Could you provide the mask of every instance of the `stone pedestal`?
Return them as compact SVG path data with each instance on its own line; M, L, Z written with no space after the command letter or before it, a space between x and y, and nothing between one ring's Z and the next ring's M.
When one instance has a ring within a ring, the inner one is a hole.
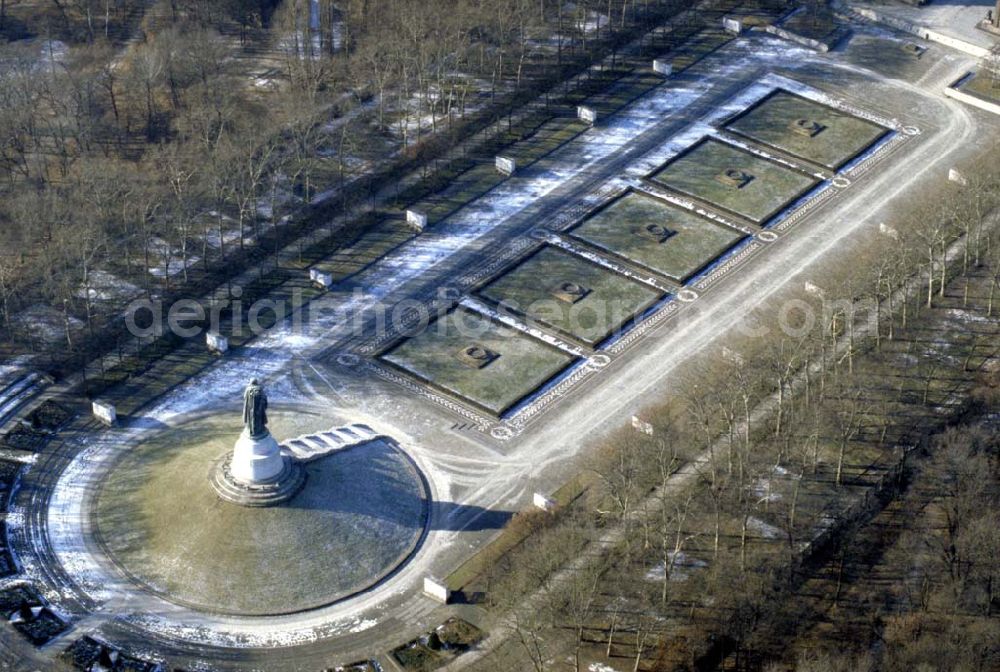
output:
M577 113L578 119L592 126L596 124L598 116L597 112L594 108L587 106L577 106Z
M513 158L501 156L495 156L495 166L497 171L501 174L507 176L512 176L516 170L516 162Z
M280 451L280 447L274 438L268 433L261 437L251 437L244 431L235 445L231 466L232 475L238 481L248 485L270 481L279 475L283 468L283 459Z
M305 471L297 461L283 454L277 441L268 433L258 437L252 437L243 431L232 452L218 461L212 471L212 484L218 496L227 501L246 506L271 506L292 498L302 487L305 481Z
M92 403L92 412L95 417L107 426L112 427L117 424L117 419L116 406L112 403L100 400L94 400Z
M653 71L663 76L670 76L672 73L672 62L665 59L654 59L653 64Z
M407 209L406 212L406 221L410 228L416 232L421 233L427 228L428 218L425 213L411 209Z
M323 289L328 289L332 286L333 282L332 274L313 267L310 271L310 281L317 287Z

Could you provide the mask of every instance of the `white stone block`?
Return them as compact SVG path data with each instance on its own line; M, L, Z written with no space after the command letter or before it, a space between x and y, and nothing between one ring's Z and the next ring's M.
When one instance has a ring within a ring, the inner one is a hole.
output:
M728 32L735 35L740 35L743 31L743 24L741 20L730 17L723 17L723 28Z
M957 183L963 186L967 186L968 182L967 178L960 172L952 167L949 171L948 179L953 182Z
M822 297L826 293L820 287L808 281L804 282L804 288L806 292L813 295Z
M448 603L452 593L442 581L433 577L425 577L423 584L423 591L425 595L444 604Z
M540 493L534 493L533 498L533 505L537 508L549 512L554 511L557 507L557 503L553 500Z
M206 332L206 345L211 352L218 354L223 354L227 352L229 348L229 339L216 332Z
M672 64L670 61L662 59L654 59L652 69L658 74L665 76L670 76L672 73Z
M426 214L415 210L406 210L406 220L408 225L418 233L424 231L427 225L428 219Z
M115 405L105 401L97 400L92 401L92 412L95 417L107 426L114 426L117 422L117 415Z
M652 424L643 420L637 416L632 416L631 421L632 427L637 431L649 435L654 435L654 428Z
M498 172L508 176L513 175L516 169L516 163L514 159L507 157L497 156L495 160L495 165Z
M899 239L899 234L897 230L889 226L884 223L880 223L879 227L880 233L887 236L897 240Z
M580 120L591 125L597 124L597 113L595 109L587 106L577 106L577 115Z
M333 278L331 274L312 267L310 270L310 279L313 284L319 287L326 289L333 285Z

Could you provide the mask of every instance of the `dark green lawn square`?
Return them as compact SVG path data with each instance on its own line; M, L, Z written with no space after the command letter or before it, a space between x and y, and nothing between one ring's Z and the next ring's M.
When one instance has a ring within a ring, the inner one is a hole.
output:
M573 237L648 269L682 282L726 252L746 236L741 232L721 225L659 199L631 190L574 227L570 232Z
M593 347L663 297L661 292L573 254L552 246L546 246L478 291L481 296L541 324L555 329Z
M576 361L574 356L539 340L473 311L458 307L434 322L420 332L404 340L381 355L381 359L431 385L458 396L499 417ZM482 366L477 365L475 356L467 353L470 348L478 348L484 356Z
M726 129L761 143L833 170L838 169L884 136L889 130L877 124L783 90L777 90L726 124Z
M667 187L699 199L762 224L814 187L820 181L813 176L805 174L713 138L705 138L669 162L650 177Z

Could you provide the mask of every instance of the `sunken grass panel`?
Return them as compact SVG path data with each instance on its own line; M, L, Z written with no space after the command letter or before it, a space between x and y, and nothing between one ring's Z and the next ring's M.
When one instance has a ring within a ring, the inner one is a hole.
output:
M813 177L715 139L707 138L700 141L683 153L671 160L651 176L654 181L681 193L691 196L760 224L764 223L814 187L820 181ZM727 171L736 169L747 173L754 178L741 187L725 184L717 178Z
M398 343L380 356L382 360L434 387L457 396L498 417L567 368L577 359L572 355L478 313L459 307L434 322L418 333ZM465 347L478 346L494 351L499 356L482 368L474 368L463 362L458 355Z
M882 138L889 130L877 124L783 90L777 90L726 124L727 129L752 140L832 170L838 169ZM790 127L799 119L817 122L823 129L813 135L797 132Z
M332 275L335 281L341 281L356 274L414 237L413 233L401 218L382 220L354 241L317 264L317 268Z
M681 282L686 280L726 252L745 237L743 233L701 217L691 212L638 192L630 191L580 223L569 232L576 238L644 268ZM643 234L643 229L651 225L659 225L674 232L662 242Z
M573 254L551 246L546 246L479 290L481 296L510 310L574 338L591 347L595 347L662 297L661 292ZM572 302L561 297L559 286L563 283L574 283L584 288L586 294Z
M525 167L544 157L568 143L585 131L587 127L581 123L574 117L559 117L546 122L530 135L511 148L503 154L514 158L519 168Z
M975 96L992 103L996 104L1000 104L1000 76L994 77L984 69L976 73L971 77L964 81L960 87L961 91Z

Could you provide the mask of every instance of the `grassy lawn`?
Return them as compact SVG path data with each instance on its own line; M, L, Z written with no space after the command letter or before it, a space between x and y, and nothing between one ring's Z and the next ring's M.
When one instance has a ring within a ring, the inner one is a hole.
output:
M215 460L231 449L240 429L237 411L202 418L154 435L132 447L106 480L97 498L95 514L103 541L113 556L127 571L157 590L205 609L254 614L273 613L318 606L368 586L398 564L412 549L422 533L427 508L423 486L408 460L399 451L378 440L308 463L306 487L285 505L255 509L224 502L216 494L207 477ZM271 428L278 440L329 428L329 420L308 412L274 409Z
M979 97L994 103L1000 104L1000 77L994 78L985 72L979 72L965 82L961 88L963 92Z
M599 120L613 114L654 88L661 85L664 81L663 77L649 70L632 73L624 77L606 91L589 98L586 104L597 111Z
M706 138L693 145L690 149L669 162L652 176L653 180L675 190L745 217L759 224L763 224L814 186L818 180L715 139ZM721 182L718 177L731 170L742 171L749 179L742 187Z
M901 41L866 35L856 35L851 37L847 47L846 56L853 63L873 70L888 77L914 82L926 73L935 61L926 57L919 58L905 50ZM914 36L912 42L916 43L920 41Z
M438 388L463 398L496 415L501 415L546 382L561 372L575 360L573 356L479 314L463 308L457 308L413 336L408 338L381 355L383 360ZM462 351L470 347L481 347L498 355L481 369L471 366L460 358Z
M577 256L554 247L547 246L478 291L480 295L540 323L565 333L592 347L597 345L634 316L655 303L661 296L660 292ZM560 291L565 283L575 284L584 290L578 293Z
M734 36L724 31L721 27L717 28L713 27L704 29L693 35L683 44L683 48L677 49L671 60L674 72L677 72L692 65L734 39Z
M690 212L638 192L630 192L576 226L570 233L575 237L650 270L680 281L684 281L736 244L745 234L702 218ZM647 227L658 225L674 233L663 241L648 234Z
M524 167L547 155L578 136L588 128L575 117L557 117L546 122L524 139L505 151L503 155L513 157L519 167Z
M350 244L338 250L331 256L316 265L320 270L332 274L335 281L340 281L359 272L389 252L412 238L414 234L401 219L392 219L379 222Z
M416 203L411 207L428 215L428 224L440 221L477 198L482 196L502 182L506 178L498 173L493 162L489 160L478 164L459 175L443 190Z
M870 146L888 131L881 126L779 89L727 124L727 129L761 143L833 170L837 169ZM818 124L816 133L812 135L795 131L791 128L799 119Z
M822 42L834 36L840 29L840 24L834 14L824 6L816 5L797 12L781 23L781 27L795 34Z

